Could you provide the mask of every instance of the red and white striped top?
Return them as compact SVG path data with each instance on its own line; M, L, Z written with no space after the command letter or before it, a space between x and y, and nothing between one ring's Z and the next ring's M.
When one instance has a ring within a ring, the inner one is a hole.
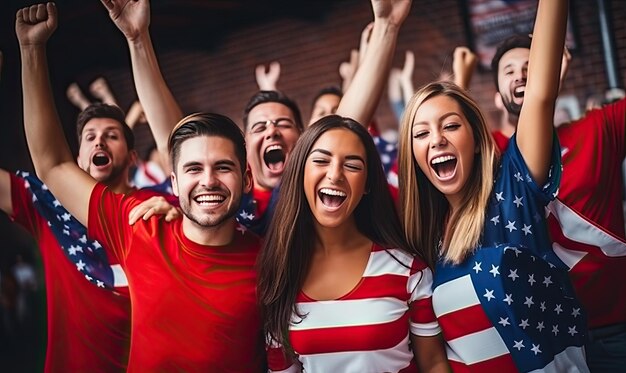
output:
M432 273L422 260L413 257L398 249L386 249L374 244L362 279L352 291L337 300L319 301L309 298L301 291L297 299L297 307L302 314L306 315L302 320L296 317L290 328L290 341L300 363L292 364L284 355L281 347L271 343L268 349L268 359L270 372L296 372L302 369L307 372L404 372L417 371L413 353L409 345L409 333L420 336L432 336L441 332L433 311L431 299L432 291Z

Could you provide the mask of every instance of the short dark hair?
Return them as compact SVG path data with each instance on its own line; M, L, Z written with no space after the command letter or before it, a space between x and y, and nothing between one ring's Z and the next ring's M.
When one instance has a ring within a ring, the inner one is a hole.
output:
M127 150L133 150L135 145L135 140L134 135L131 129L125 121L125 114L118 106L101 103L96 103L90 105L81 112L79 114L77 120L77 131L78 143L80 146L82 139L82 133L86 124L92 119L97 118L107 118L112 119L118 122L122 128L124 137L127 145Z
M248 102L244 110L243 123L244 130L246 130L248 125L248 115L253 108L261 104L274 102L277 103L282 104L290 109L292 113L297 127L301 132L304 128L299 108L296 102L280 91L263 91L263 90L255 93Z
M531 37L527 34L518 34L509 37L500 43L495 53L491 63L491 67L493 75L496 88L499 91L498 77L499 63L503 55L510 50L518 48L530 49L531 43Z
M196 113L181 119L171 132L168 143L168 148L173 170L175 173L178 160L180 153L180 148L183 142L189 139L201 136L216 136L224 138L231 141L234 145L236 155L240 163L242 174L247 170L246 149L244 136L240 128L229 118L223 115L214 113Z
M342 91L339 87L335 86L329 86L321 89L317 92L312 101L312 106L314 106L317 101L321 96L329 94L337 96L342 99L343 93Z

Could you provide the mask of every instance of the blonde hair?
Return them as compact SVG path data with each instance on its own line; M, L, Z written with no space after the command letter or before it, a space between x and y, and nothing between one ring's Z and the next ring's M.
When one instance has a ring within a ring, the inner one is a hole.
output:
M458 264L479 245L484 225L487 206L492 190L496 168L498 163L499 153L482 114L475 101L462 89L450 82L435 82L425 86L416 93L407 104L401 123L398 158L399 198L403 228L405 236L410 245L419 248L430 265L434 266L439 256L445 261ZM449 212L449 205L444 195L435 188L420 169L415 160L412 149L412 128L417 111L427 100L438 96L446 96L455 100L461 108L463 114L470 123L478 151L470 175L463 188L463 197L459 210L450 216L446 227L446 219Z

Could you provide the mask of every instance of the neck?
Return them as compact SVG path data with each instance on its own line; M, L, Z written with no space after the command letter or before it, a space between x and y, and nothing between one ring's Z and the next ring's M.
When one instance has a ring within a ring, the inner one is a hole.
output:
M330 253L339 251L344 252L355 247L360 247L360 243L370 240L360 232L358 230L354 218L352 217L339 227L323 227L315 221L315 232L316 236L315 249L317 251L321 251L325 253Z
M512 114L508 112L505 112L505 120L502 121L502 126L501 124L500 132L508 138L509 138L515 133L517 126L519 118L517 115Z
M128 182L128 174L124 174L119 177L106 183L106 186L115 193L122 194L127 194L134 190L135 188L131 186Z
M236 222L234 218L231 218L214 227L204 227L199 225L185 216L183 215L182 227L183 233L189 240L200 245L211 246L224 246L232 242L234 235Z

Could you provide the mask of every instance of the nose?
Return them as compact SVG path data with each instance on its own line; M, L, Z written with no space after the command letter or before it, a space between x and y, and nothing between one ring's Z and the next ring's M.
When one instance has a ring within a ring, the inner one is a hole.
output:
M333 184L336 184L342 181L343 181L343 169L341 165L337 163L333 163L328 170L327 175L328 180Z
M274 122L268 120L266 127L265 138L267 139L271 139L275 138L280 137L281 133L277 126Z
M522 69L518 71L517 71L515 75L515 81L518 82L522 81L526 81L527 77L527 71L526 69Z
M105 143L104 136L102 135L97 135L95 141L95 146L98 148L104 148L106 145L106 141Z
M439 146L445 145L446 140L441 131L437 130L431 132L430 140L430 144L431 148L435 148Z
M210 170L207 170L203 176L202 180L201 181L201 185L208 188L212 188L218 185L219 181L214 171Z

